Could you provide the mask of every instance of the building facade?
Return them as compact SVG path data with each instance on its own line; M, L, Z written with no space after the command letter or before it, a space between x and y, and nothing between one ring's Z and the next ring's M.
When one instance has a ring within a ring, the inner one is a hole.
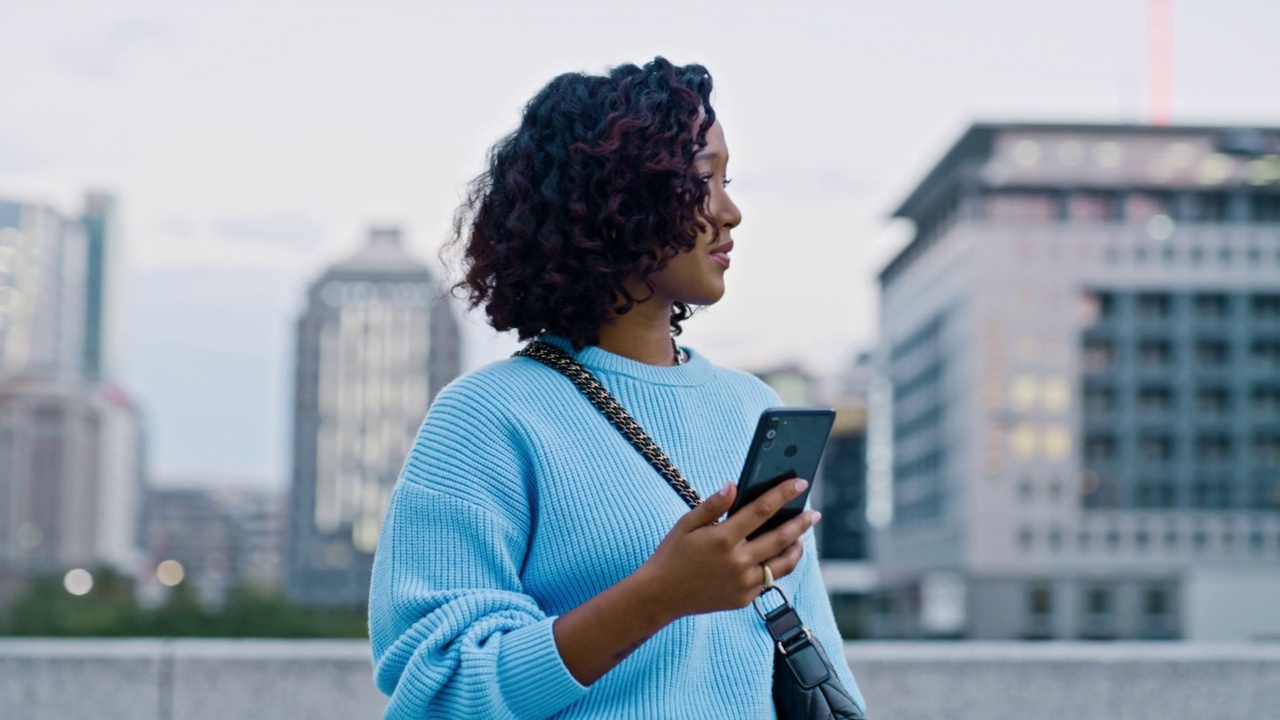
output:
M87 245L84 228L78 219L68 218L40 204L0 200L0 376L27 373L56 374L79 374L83 359L85 322Z
M222 606L233 591L275 592L281 586L282 554L285 525L285 498L282 492L224 483L215 486L183 485L148 488L144 505L143 533L149 573L144 573L142 594L155 604L162 602L167 592L166 588L186 584L201 603L209 608ZM177 562L180 572L156 572L165 561Z
M405 252L397 229L374 229L364 249L330 269L309 288L307 309L298 322L293 472L286 589L296 602L319 605L357 605L366 603L373 555L391 491L429 404L437 392L459 373L459 334L455 319L431 272Z
M881 509L877 550L900 634L989 638L1165 638L1227 639L1280 635L1280 399L1280 129L1008 124L974 126L956 143L895 213L916 223L916 236L880 274L882 343L876 360L885 398L873 399L871 505ZM1233 577L1249 579L1255 589L1226 604L1205 601ZM1212 616L1250 619L1229 630L1213 630Z
M89 387L76 378L25 377L0 380L0 565L6 575L24 577L33 574L59 574L74 568L92 569L105 564L127 575L136 575L140 562L136 534L143 477L141 426L136 408L122 390L113 386Z

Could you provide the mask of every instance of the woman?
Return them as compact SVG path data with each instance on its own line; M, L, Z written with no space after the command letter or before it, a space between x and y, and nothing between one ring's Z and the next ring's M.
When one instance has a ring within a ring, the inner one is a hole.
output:
M566 378L533 360L517 357L490 365L452 383L435 400L401 472L379 540L370 599L370 630L379 689L391 696L386 717L745 718L775 716L770 693L774 647L750 604L764 588L766 567L837 661L840 679L863 702L839 653L841 645L813 552L813 510L750 542L745 537L806 486L803 480L785 483L719 524L734 499L734 485L761 409L781 404L774 391L748 374L717 367L673 339L693 307L721 299L740 212L726 193L729 153L710 101L711 78L700 65L677 67L659 57L643 67L620 66L605 76L561 75L530 100L518 129L495 146L455 224L472 307L483 305L493 328L551 342L573 353L638 421L706 500L693 511Z

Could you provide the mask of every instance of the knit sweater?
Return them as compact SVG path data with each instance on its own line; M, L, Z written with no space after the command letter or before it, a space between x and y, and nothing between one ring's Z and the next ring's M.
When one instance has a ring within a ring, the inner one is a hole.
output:
M589 687L577 682L562 662L552 633L552 621L625 578L647 560L688 506L566 378L528 358L509 358L462 377L443 390L430 408L393 491L375 558L369 604L370 631L377 687L390 697L385 718L774 718L771 694L773 647L761 620L752 608L688 616L669 624ZM739 475L760 411L781 402L768 386L746 373L716 367L692 349L685 365L656 368L590 346L575 354L651 435L704 498ZM864 702L842 656L842 644L821 579L811 531L799 567L778 581L831 656L840 678L861 706ZM561 337L550 340L570 350Z

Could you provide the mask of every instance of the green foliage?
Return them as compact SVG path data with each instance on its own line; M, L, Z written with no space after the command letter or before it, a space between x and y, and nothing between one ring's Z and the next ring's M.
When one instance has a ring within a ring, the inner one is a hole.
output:
M0 616L0 635L21 636L305 638L367 638L367 619L363 608L335 609L306 608L292 604L277 594L248 590L233 593L224 607L215 610L202 607L185 584L176 587L161 607L154 609L141 608L135 601L131 581L108 568L101 568L94 572L94 588L84 596L73 596L64 590L60 577L36 577Z

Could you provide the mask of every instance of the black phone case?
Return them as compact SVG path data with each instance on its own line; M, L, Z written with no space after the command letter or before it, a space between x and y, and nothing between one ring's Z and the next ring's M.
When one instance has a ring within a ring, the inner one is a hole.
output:
M730 516L778 484L790 478L801 477L810 481L810 488L786 505L747 538L752 538L776 528L803 511L826 443L835 420L835 411L830 408L768 408L760 417L738 484L738 492ZM772 438L767 437L771 428L776 435Z

